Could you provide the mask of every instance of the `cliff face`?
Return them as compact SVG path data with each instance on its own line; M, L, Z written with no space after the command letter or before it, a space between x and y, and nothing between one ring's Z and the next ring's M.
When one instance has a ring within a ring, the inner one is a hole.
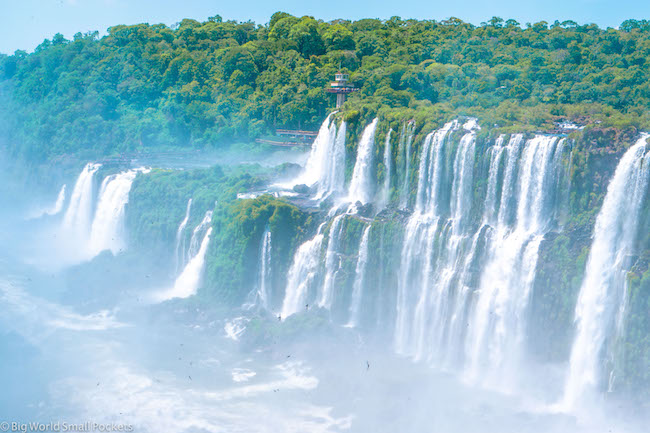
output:
M584 271L585 265L592 239L592 231L610 179L625 148L635 138L612 130L605 131L590 131L576 138L568 165L571 176L570 187L568 191L569 199L563 212L563 224L560 230L549 233L545 238L541 246L537 273L531 305L530 345L533 355L544 361L562 361L567 359L573 337L574 310ZM615 140L619 136L625 137L625 141Z
M450 354L439 362L458 365L483 364L479 355L467 352L468 340L493 338L475 333L483 325L488 330L501 325L488 315L480 326L481 308L495 308L481 298L492 289L507 297L517 313L498 311L507 335L512 332L511 351L519 353L515 362L567 363L575 333L575 308L591 246L595 221L620 158L636 137L630 132L590 129L565 136L505 135L456 122L439 139L422 128L381 120L375 134L368 180L374 199L347 209L333 207L334 198L305 208L310 189L295 197L278 199L268 195L238 200L237 193L262 189L273 180L274 174L228 176L215 172L160 173L135 182L128 211L129 231L136 234L140 247L153 246L160 251L178 251L177 228L190 197L193 201L188 227L196 226L205 211L211 209L213 236L207 254L203 282L198 293L202 302L234 306L250 303L263 285L266 307L271 312L282 311L300 318L312 309L324 309L332 323L348 324L393 342L417 358ZM622 334L604 342L600 363L616 377L612 389L632 393L647 389L648 351L649 260L650 254L650 201L646 198L640 215L638 240L628 262L627 306ZM356 150L363 124L348 123L344 174L348 185L356 171ZM409 340L419 333L427 336L419 343ZM505 252L509 247L521 252L511 258ZM420 298L439 291L444 298ZM507 278L492 286L491 278ZM457 327L461 316L467 330ZM527 240L514 239L523 234Z

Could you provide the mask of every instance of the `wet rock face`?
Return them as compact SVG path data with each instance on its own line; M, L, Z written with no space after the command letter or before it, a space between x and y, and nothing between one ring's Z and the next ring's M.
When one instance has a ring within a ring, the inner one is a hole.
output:
M311 190L310 189L307 185L303 184L298 184L300 185L296 185L293 187L293 191L300 194L309 194Z
M372 218L373 216L374 207L371 203L363 204L359 201L357 201L355 205L358 210L358 214L363 217Z

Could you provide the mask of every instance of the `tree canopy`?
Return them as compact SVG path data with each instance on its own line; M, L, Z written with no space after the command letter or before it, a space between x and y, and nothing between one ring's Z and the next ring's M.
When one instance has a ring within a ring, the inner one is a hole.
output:
M105 154L155 147L220 147L236 141L248 141L279 128L316 128L335 102L324 90L340 66L361 89L350 96L344 110L351 120L359 113L362 118L384 111L424 113L434 124L459 114L477 115L484 124L504 126L519 124L538 129L550 128L554 120L562 118L619 126L650 127L650 74L647 63L650 53L650 22L627 20L617 29L602 29L592 24L580 25L573 21L529 23L522 27L514 20L495 17L477 27L454 17L443 21L391 19L336 20L331 22L277 12L266 25L229 21L216 14L205 22L187 19L171 27L160 24L119 25L109 28L106 36L99 38L97 32L75 35L71 41L58 34L38 46L32 54L17 50L12 56L0 56L0 108L10 153L27 158L43 160L60 155L82 152Z

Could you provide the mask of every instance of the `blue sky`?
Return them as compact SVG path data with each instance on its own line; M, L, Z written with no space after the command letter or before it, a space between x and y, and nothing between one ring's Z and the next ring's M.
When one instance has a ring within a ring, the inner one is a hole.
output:
M291 0L159 0L155 1L133 0L0 0L0 53L13 53L17 48L31 51L41 42L59 32L68 38L77 32L97 31L105 35L106 28L118 24L133 24L143 22L173 24L184 18L193 18L199 20L218 14L227 19L245 21L250 19L258 23L266 23L275 11L282 10L298 16L311 15L318 19L329 20L337 18L357 19L364 18L388 18L395 15L405 18L432 19L439 20L454 16L477 25L493 16L516 19L523 24L527 22L563 20L571 19L581 23L595 23L602 27L616 27L627 18L650 19L650 0L443 0L331 0L327 1Z

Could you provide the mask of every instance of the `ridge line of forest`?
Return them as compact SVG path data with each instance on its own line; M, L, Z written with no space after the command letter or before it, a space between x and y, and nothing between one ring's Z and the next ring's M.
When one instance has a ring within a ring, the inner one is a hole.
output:
M218 148L272 134L276 127L315 129L333 107L334 100L324 90L340 66L361 89L350 96L343 110L347 121L365 121L379 114L392 120L419 117L422 127L436 127L455 116L470 115L505 132L551 131L558 120L569 120L595 128L612 128L630 133L650 128L650 73L646 64L650 54L650 21L627 20L617 29L602 29L593 24L580 25L573 21L527 24L524 29L515 21L495 17L477 27L455 18L442 21L390 19L336 20L329 22L277 12L266 25L222 20L218 15L203 22L187 19L171 27L161 24L119 25L109 28L106 36L99 38L98 33L76 34L71 42L59 34L43 42L30 54L18 50L12 57L0 54L0 124L10 155L41 162L61 155L96 156L153 148Z

